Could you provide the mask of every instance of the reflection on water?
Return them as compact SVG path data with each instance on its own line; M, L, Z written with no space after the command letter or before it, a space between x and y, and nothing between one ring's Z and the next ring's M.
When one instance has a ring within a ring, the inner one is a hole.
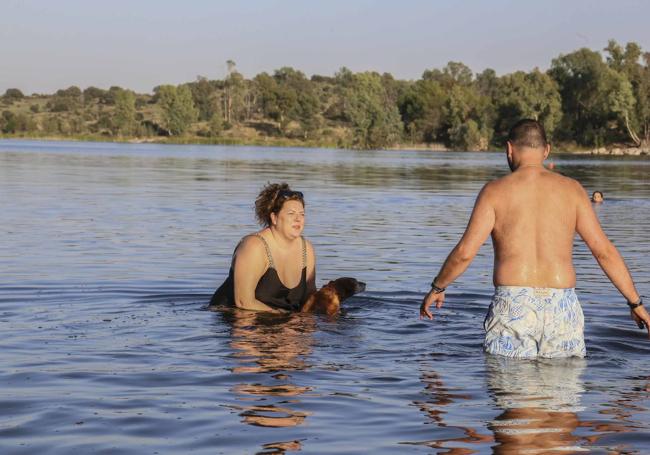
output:
M476 453L474 447L493 442L492 437L482 433L480 429L470 427L454 425L446 421L445 417L452 408L463 405L462 401L471 399L470 395L462 393L460 388L450 386L444 383L438 373L434 371L426 371L421 374L420 379L424 385L426 401L415 401L414 405L421 411L438 427L446 431L456 430L464 435L459 437L438 437L424 442L412 443L426 446L437 449L444 449L446 454L457 455L464 455Z
M554 359L542 359L531 361L525 361L486 354L487 376L488 386L493 395L496 404L501 408L507 409L520 408L538 408L553 411L568 411L577 412L584 409L580 404L580 398L585 390L581 377L586 366L586 360L582 358Z
M629 441L644 440L648 433L649 409L641 404L650 399L650 377L620 378L616 388L622 390L607 403L595 405L600 418L584 418L589 409L585 402L593 392L593 385L585 384L584 375L588 368L588 360L580 358L558 359L521 360L489 355L484 355L485 372L475 371L471 374L459 364L453 367L436 362L423 363L420 379L424 387L423 399L413 401L413 405L426 416L428 421L436 429L427 431L432 437L417 441L403 442L403 444L434 448L439 453L458 455L489 453L509 455L527 454L606 453L616 454L631 453L645 453L630 448ZM484 377L488 398L484 399L478 395L473 378ZM494 413L485 408L479 413L477 406L485 406L485 400ZM436 366L444 369L444 374L434 370ZM650 448L650 444L641 443L639 447Z
M243 422L252 425L266 427L290 427L302 424L310 413L294 409L300 405L299 396L310 391L310 387L302 387L291 383L291 372L308 368L307 356L311 353L312 334L315 329L314 319L310 315L294 314L265 314L235 309L219 309L223 321L231 330L231 346L235 352L233 356L238 364L232 370L236 374L253 373L262 381L268 382L257 374L268 373L273 379L273 384L245 383L235 385L231 390L245 405L236 407ZM293 440L288 446L295 447L300 443Z
M641 446L645 450L639 453L645 453L650 447L650 430L648 425L650 413L650 409L644 405L650 398L650 376L631 377L621 377L616 386L616 391L610 401L598 410L599 418L589 420L586 424L593 428L593 433L584 438L593 447L609 447L613 451L620 451L620 453L637 453L630 447L629 440L636 440L643 441Z
M478 190L489 180L508 171L503 154L279 149L247 147L176 146L21 141L0 141L0 203L3 214L0 239L0 386L0 453L24 454L43 453L283 453L287 452L364 454L425 453L477 454L538 452L650 453L650 402L648 365L650 344L629 319L628 309L582 242L576 243L574 260L578 276L578 294L583 305L588 356L581 364L498 362L482 354L482 323L491 298L492 251L488 241L466 273L451 287L445 306L431 323L417 319L417 309L431 279L464 228ZM257 229L251 205L263 183L280 179L305 192L307 203L306 235L317 248L319 285L344 275L366 281L368 291L345 302L345 311L336 319L299 315L264 315L230 310L214 313L202 311L228 272L232 250L242 235ZM588 191L603 190L606 201L596 209L605 230L623 254L643 294L649 290L650 160L555 156L556 170L579 180Z
M488 388L496 404L503 412L487 426L493 431L496 444L493 452L500 454L573 452L584 450L580 445L580 438L573 433L581 423L576 413L584 409L580 403L581 394L585 391L581 378L586 365L586 360L578 358L529 361L486 355Z

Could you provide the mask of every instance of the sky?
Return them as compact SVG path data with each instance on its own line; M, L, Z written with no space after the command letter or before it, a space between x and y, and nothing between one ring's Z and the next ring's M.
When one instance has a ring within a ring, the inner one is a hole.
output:
M234 60L238 71L248 78L286 66L303 71L308 77L314 74L331 75L344 66L355 72L368 71L388 72L399 79L419 79L425 69L443 68L449 61L462 61L476 73L492 67L499 75L521 70L548 69L552 59L583 47L601 51L612 38L623 44L633 40L650 52L650 1L642 0L402 0L398 1L362 0L69 0L0 0L0 95L8 88L19 88L25 93L50 93L69 86L106 88L116 85L146 94L159 84L177 84L194 80L199 76L223 80L227 69L226 60Z

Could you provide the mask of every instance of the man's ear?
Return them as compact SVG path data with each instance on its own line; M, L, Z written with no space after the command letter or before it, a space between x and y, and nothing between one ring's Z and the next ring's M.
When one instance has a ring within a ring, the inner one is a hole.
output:
M506 144L506 153L509 160L512 161L513 147L510 141L507 141Z
M550 154L551 150L551 146L552 145L548 144L545 146L544 155L544 160L547 159Z

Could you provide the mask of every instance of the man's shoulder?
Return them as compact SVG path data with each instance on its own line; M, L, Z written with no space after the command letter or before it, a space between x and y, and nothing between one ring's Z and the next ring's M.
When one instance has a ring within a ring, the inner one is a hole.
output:
M504 191L503 186L504 186L503 181L504 177L503 177L490 181L484 184L477 197L479 199L485 203L493 204L496 200L501 199L501 195Z
M545 171L542 175L546 177L552 179L557 183L577 187L581 187L581 184L576 180L558 172L549 171ZM518 181L517 176L513 173L511 173L495 179L488 182L485 186L486 187L498 188L503 186L507 186L514 183Z
M514 192L518 194L522 191L526 192L526 189L531 182L520 178L514 174L509 174L493 180L485 184L481 192L483 198L501 198ZM578 181L570 177L552 171L548 171L543 174L542 179L536 181L554 192L560 191L568 195L576 195L584 193L584 189Z
M512 180L512 174L508 174L490 181L486 183L481 191L485 193L492 193L496 192L501 191L501 189L510 185Z
M583 189L581 184L576 180L563 174L556 172L549 171L549 176L554 179L556 184L562 185L575 191L582 191Z

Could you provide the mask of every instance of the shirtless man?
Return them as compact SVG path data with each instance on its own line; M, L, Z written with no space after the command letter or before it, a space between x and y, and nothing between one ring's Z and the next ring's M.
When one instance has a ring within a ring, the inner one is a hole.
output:
M514 125L509 134L506 151L511 174L486 184L478 195L469 223L463 236L444 262L420 308L420 317L432 318L431 305L441 308L445 298L445 288L464 272L488 236L492 236L495 257L493 276L495 292L485 323L486 334L484 348L490 353L523 358L584 356L583 314L574 290L576 279L571 252L576 231L586 243L606 275L627 301L634 321L641 328L647 328L650 338L650 316L644 308L631 276L620 254L602 230L585 190L574 180L545 169L542 164L550 152L543 126L537 121L525 119Z

